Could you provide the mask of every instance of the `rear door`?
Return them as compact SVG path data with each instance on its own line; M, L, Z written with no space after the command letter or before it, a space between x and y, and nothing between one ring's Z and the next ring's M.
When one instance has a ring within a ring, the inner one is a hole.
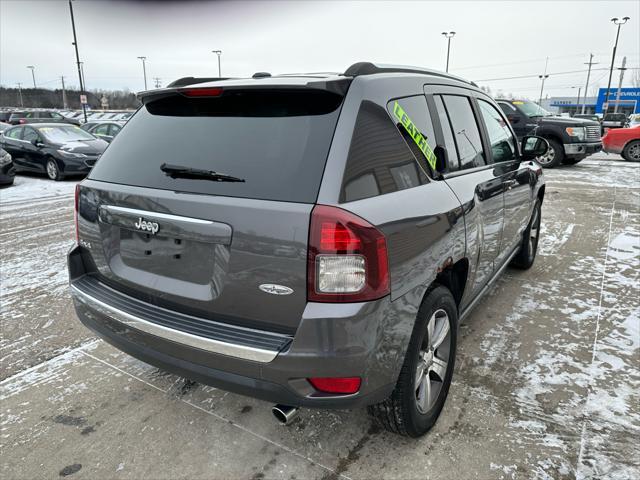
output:
M493 168L487 147L483 141L473 100L467 90L451 87L426 86L424 91L433 98L445 139L449 139L445 150L448 161L447 170L444 174L445 181L457 196L464 209L467 244L467 256L470 260L469 281L470 288L466 290L463 302L473 297L488 281L492 276L500 253L502 232L504 223L503 182L500 173Z
M530 161L521 162L517 145L517 141L502 113L486 98L478 97L477 101L486 137L490 147L489 153L493 164L496 175L501 175L504 187L504 222L500 252L497 263L499 267L519 244L530 217L535 180L533 168L534 164Z
M177 94L147 102L112 142L83 184L80 197L80 235L96 267L95 274L104 282L128 294L163 307L224 322L294 334L306 305L307 243L310 214L316 199L343 97L322 90L299 89L292 91L274 89L259 91L230 89L216 97L193 98ZM161 168L163 164L217 172L244 180L234 182L167 174ZM284 296L270 285L288 287Z

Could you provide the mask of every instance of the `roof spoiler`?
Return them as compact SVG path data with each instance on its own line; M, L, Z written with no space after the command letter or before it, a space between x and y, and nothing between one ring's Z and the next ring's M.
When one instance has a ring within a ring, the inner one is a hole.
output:
M174 81L167 85L168 88L173 87L178 87L208 82L220 81L232 79L234 77L182 77Z

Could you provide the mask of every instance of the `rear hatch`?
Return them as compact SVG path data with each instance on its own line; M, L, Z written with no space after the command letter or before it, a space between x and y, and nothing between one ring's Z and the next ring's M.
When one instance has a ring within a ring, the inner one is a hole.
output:
M237 87L225 89L175 91L147 99L104 153L81 188L79 202L79 241L95 262L95 275L109 286L150 303L184 313L238 325L286 333L295 333L306 303L306 258L310 213L314 206L343 98L340 94L311 88L250 90Z

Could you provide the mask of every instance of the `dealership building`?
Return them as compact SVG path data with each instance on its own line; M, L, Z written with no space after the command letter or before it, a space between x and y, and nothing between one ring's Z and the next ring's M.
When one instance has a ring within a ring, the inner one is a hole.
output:
M605 98L606 88L600 88L597 97L592 97L580 98L579 103L578 102L577 96L567 97L550 97L542 101L542 107L551 112L557 114L567 114L572 115L576 113L582 113L582 106L585 102L585 113L590 114L602 114L605 108ZM616 102L618 105L618 111L628 115L634 113L640 113L640 88L622 88L620 91L620 97L618 100L618 89L614 88L610 89L609 100L609 112L613 112Z

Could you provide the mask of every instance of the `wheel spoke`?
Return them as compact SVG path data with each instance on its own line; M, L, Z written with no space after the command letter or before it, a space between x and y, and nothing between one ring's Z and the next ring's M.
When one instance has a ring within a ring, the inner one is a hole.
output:
M434 356L432 364L430 370L436 374L443 383L446 375L447 367L447 362L438 358L438 357ZM428 378L428 374L425 376Z
M417 395L417 404L419 409L422 413L426 413L430 402L431 392L431 385L430 380L428 375L424 375L421 383L418 390Z
M438 322L436 331L434 333L433 340L431 341L431 345L434 350L438 348L443 342L447 336L449 332L449 324L448 317L446 313L440 317Z
M420 358L419 363L416 372L415 378L414 389L416 390L419 388L421 383L424 379L424 378L426 371L426 366L424 362Z
M436 321L436 316L437 312L431 316L427 325L427 339L428 345L432 346L432 342L433 340Z

